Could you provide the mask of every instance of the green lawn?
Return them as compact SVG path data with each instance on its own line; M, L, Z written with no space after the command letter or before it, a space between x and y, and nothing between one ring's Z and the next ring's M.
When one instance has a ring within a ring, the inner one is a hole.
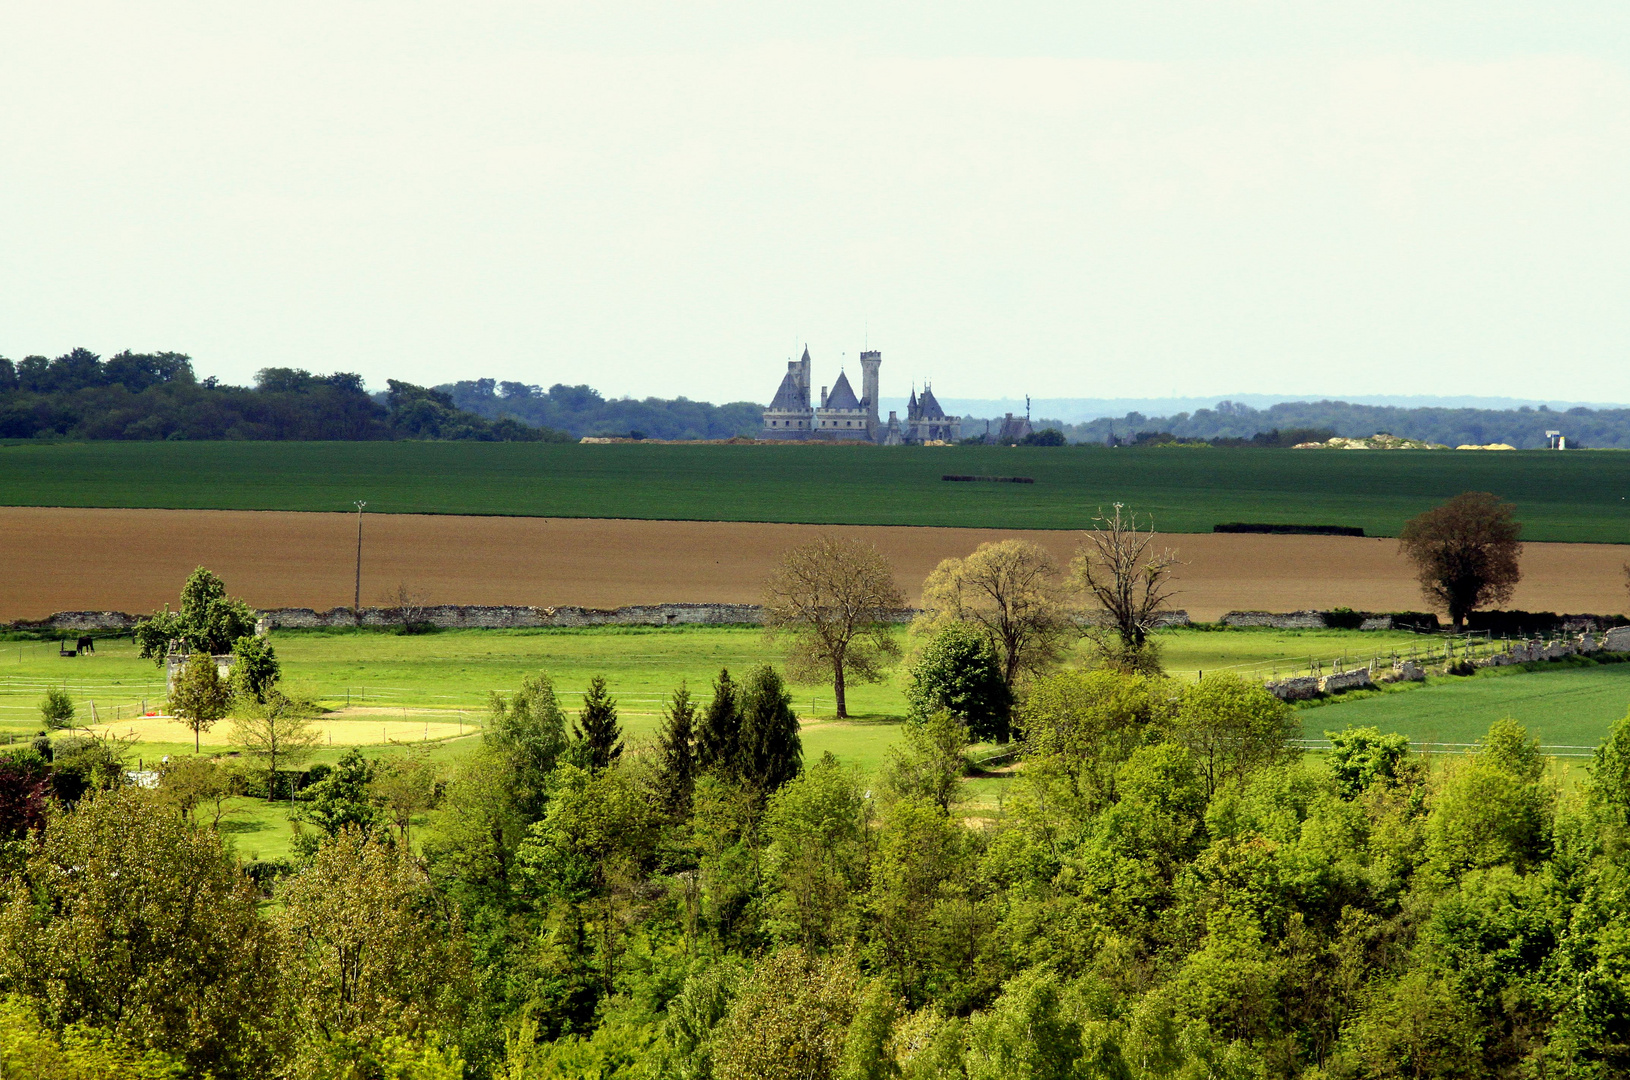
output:
M1594 666L1562 666L1532 671L1513 669L1486 670L1470 678L1434 678L1426 685L1306 709L1300 714L1307 739L1322 739L1324 733L1352 726L1370 726L1406 734L1417 743L1471 743L1482 737L1492 722L1509 717L1522 723L1541 743L1549 746L1594 747L1605 738L1612 724L1630 712L1630 663Z
M1216 523L1239 520L1361 526L1373 535L1395 535L1406 518L1465 490L1490 490L1516 503L1530 540L1630 542L1630 454L1610 451L1493 453L1410 451L1325 452L1248 449L1204 449L606 445L499 443L112 442L80 443L29 442L0 445L0 505L317 510L349 510L354 499L367 498L370 513L442 513L1070 529L1088 526L1097 508L1119 500L1154 516L1161 529L1208 532ZM1028 475L1035 484L944 483L945 474Z

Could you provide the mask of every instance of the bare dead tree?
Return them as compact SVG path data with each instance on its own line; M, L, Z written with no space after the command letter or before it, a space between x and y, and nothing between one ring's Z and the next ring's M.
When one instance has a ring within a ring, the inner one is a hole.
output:
M907 603L887 559L872 544L831 536L823 536L787 552L764 586L764 618L766 631L772 640L789 639L788 676L798 682L833 681L837 718L846 718L846 686L849 681L876 681L900 651L891 623Z
M400 625L402 634L410 634L423 625L427 601L423 594L411 588L407 582L403 581L398 584L395 589L384 597L384 605L390 613L393 621Z
M1094 529L1086 533L1071 567L1077 586L1097 605L1086 636L1106 666L1121 670L1159 673L1159 649L1151 637L1167 610L1173 592L1171 578L1179 563L1175 551L1152 547L1156 538L1152 518L1146 531L1140 530L1136 514L1117 502L1111 515L1097 514Z

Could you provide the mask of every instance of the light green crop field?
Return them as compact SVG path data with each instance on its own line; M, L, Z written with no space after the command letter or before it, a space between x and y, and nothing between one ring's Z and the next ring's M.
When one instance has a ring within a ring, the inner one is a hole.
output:
M1561 663L1536 670L1489 669L1470 677L1432 678L1426 685L1305 709L1300 713L1306 739L1321 740L1325 731L1355 726L1371 726L1408 735L1415 743L1467 744L1480 739L1494 721L1507 718L1518 720L1547 747L1594 747L1605 738L1612 724L1630 712L1630 663L1578 667ZM1586 754L1587 750L1553 750L1557 755Z
M384 443L237 442L0 443L0 505L321 511L351 510L353 499L367 498L370 512L1069 529L1088 527L1097 508L1120 500L1153 517L1168 532L1204 532L1221 522L1242 521L1360 526L1373 535L1395 535L1406 519L1465 490L1489 490L1515 503L1528 540L1630 542L1630 515L1622 494L1630 489L1630 452L1313 451L1238 449L600 445L405 441ZM945 483L944 474L1030 477L1033 484Z

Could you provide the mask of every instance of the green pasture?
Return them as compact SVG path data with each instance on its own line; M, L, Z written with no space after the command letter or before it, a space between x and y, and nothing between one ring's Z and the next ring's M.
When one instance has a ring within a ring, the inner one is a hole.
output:
M1545 746L1593 748L1605 738L1612 724L1630 712L1630 663L1577 665L1557 661L1554 665L1534 665L1534 671L1514 668L1485 670L1472 677L1434 677L1425 684L1306 709L1300 713L1306 739L1322 739L1325 732L1353 726L1370 726L1406 734L1416 743L1467 744L1480 739L1494 721L1507 718L1518 720ZM1558 754L1587 754L1587 750L1554 750Z
M1615 452L1310 451L1194 448L1067 448L610 445L448 442L111 442L0 444L0 505L341 511L366 498L369 512L1074 529L1088 526L1097 509L1119 500L1151 515L1165 531L1204 532L1223 521L1356 525L1373 535L1395 535L1407 518L1465 490L1489 490L1516 503L1530 540L1630 542L1630 454ZM944 483L942 474L1029 476L1035 484Z
M401 752L403 742L376 738L380 721L458 722L466 734L423 744L433 759L451 763L474 746L489 692L513 690L529 672L550 673L569 712L575 712L590 677L603 673L616 699L629 744L637 750L655 731L663 701L682 681L705 700L721 666L741 675L755 665L780 662L781 656L757 628L607 628L572 630L463 630L408 636L372 631L280 631L273 635L288 692L317 702L329 722L353 724L367 734L369 756ZM1471 743L1496 719L1513 716L1549 746L1595 746L1630 706L1630 665L1558 665L1533 671L1502 669L1467 678L1434 678L1427 683L1319 705L1299 713L1309 740L1348 726L1372 725L1405 733L1418 743ZM113 719L134 717L143 701L156 708L164 693L158 667L137 657L130 640L101 640L95 657L60 658L55 642L0 640L0 740L29 738L40 729L37 703L46 686L63 686L77 704L80 722ZM1345 631L1210 630L1197 628L1168 631L1159 636L1167 669L1181 680L1228 670L1259 678L1304 669L1308 661L1361 660L1409 650L1423 640L1410 634ZM906 708L899 674L884 683L852 687L849 722L835 722L829 687L794 687L807 757L830 753L868 773L884 763ZM245 854L271 858L286 853L291 834L284 807L242 799L228 829ZM993 775L969 781L969 813L995 813L1007 781ZM136 741L131 754L150 764L163 755L192 753L190 741ZM335 761L344 747L323 746L314 760Z
M625 728L636 741L654 732L663 702L683 681L695 696L706 698L721 667L741 675L754 666L779 663L783 654L757 628L602 628L587 629L459 630L409 636L373 631L277 631L271 637L282 665L284 690L360 725L385 720L461 721L474 729L484 714L490 692L513 690L528 673L548 672L567 708L575 710L591 676L604 674L617 701ZM164 696L162 671L150 661L139 659L129 638L99 641L96 656L61 658L53 641L0 641L0 734L28 735L38 728L38 700L48 686L63 686L75 700L81 721L116 721L157 706ZM1173 630L1160 635L1165 663L1174 676L1191 678L1204 669L1263 676L1318 660L1366 657L1419 640L1405 633L1250 630ZM906 706L899 674L882 683L849 687L850 722L836 724L830 687L794 687L795 707L809 724L805 743L813 754L828 750L868 768L880 762ZM188 744L142 743L141 752L152 755L190 751Z

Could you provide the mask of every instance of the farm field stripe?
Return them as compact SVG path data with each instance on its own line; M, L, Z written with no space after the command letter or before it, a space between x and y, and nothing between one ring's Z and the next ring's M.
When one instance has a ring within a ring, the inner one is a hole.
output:
M1076 532L715 522L381 515L364 519L363 603L380 604L403 582L432 603L613 606L658 603L752 603L781 552L824 532L852 536L874 543L894 562L901 587L914 599L926 574L943 558L965 555L985 541L1017 536L1035 540L1066 564L1080 539ZM334 608L352 603L356 514L29 508L0 508L0 619L38 618L60 610L150 611L177 600L179 585L196 565L207 565L222 575L230 589L260 607ZM1176 605L1207 621L1230 609L1289 610L1339 607L1386 611L1420 607L1418 588L1393 539L1207 533L1161 537L1181 558ZM1529 544L1524 561L1525 576L1512 605L1530 610L1612 612L1625 609L1621 546L1580 544Z
M1336 451L1054 448L557 445L512 443L31 442L0 444L0 505L86 507L308 511L340 511L365 498L371 514L434 514L1044 529L1086 528L1098 509L1119 501L1150 514L1166 532L1208 532L1220 522L1317 523L1362 528L1371 536L1395 535L1407 518L1465 490L1489 490L1516 503L1529 540L1630 543L1630 453L1608 451L1483 453L1439 451ZM1036 483L944 483L944 475L1025 476Z

